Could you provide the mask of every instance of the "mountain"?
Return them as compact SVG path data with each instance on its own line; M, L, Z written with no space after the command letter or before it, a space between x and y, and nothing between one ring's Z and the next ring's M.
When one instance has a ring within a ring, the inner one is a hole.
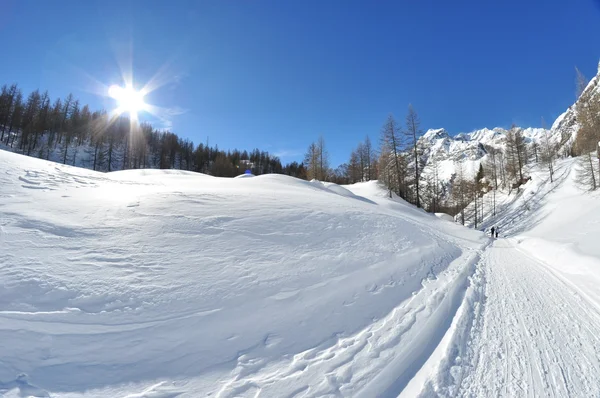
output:
M443 190L449 194L451 181L456 173L456 168L459 163L463 166L466 178L474 178L481 164L485 164L488 154L487 148L492 147L504 151L506 147L506 135L508 130L499 127L492 129L485 128L467 133L461 133L451 137L445 129L429 129L419 140L419 145L422 149L421 161L424 166L422 174L422 184L426 185L436 163L438 168L438 178ZM527 147L531 149L534 144L541 144L547 130L552 137L556 134L552 131L540 128L526 128L521 130ZM530 151L533 155L534 150Z
M481 164L485 164L488 156L486 148L492 147L506 152L506 135L508 130L498 127L492 129L485 128L466 133L460 133L452 136L444 128L430 129L419 139L419 144L422 149L421 161L424 166L423 168L421 184L427 186L429 179L433 172L434 163L437 163L438 171L438 179L447 198L450 193L450 184L456 173L456 166L461 163L467 178L474 178ZM577 121L577 107L586 101L600 95L600 63L599 65L598 74L590 81L577 101L555 120L550 129L536 128L520 128L522 132L529 156L529 161L534 161L535 155L534 144L540 145L547 132L551 143L557 148L558 156L565 157L570 156L571 148L576 136L579 127Z
M561 142L572 144L576 136L579 127L577 121L577 107L587 101L600 95L600 62L598 68L598 72L596 76L590 80L586 87L576 102L557 118L553 124L551 129L554 135L559 138Z

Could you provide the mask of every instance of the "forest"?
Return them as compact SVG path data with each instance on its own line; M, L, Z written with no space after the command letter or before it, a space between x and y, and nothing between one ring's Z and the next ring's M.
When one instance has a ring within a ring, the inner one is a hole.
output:
M180 169L224 177L233 177L249 170L256 175L271 173L285 174L304 179L306 174L303 164L293 162L284 166L278 157L261 150L224 150L201 143L197 145L169 131L158 130L148 123L132 121L126 114L112 115L104 110L91 110L88 105L83 105L71 95L51 101L48 92L33 91L25 98L17 84L1 86L0 92L0 144L6 148L26 155L106 172L118 170L141 168Z

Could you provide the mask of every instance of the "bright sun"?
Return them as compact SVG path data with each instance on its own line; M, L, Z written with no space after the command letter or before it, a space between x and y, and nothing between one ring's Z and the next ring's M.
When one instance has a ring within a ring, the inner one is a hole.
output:
M109 96L113 98L117 101L118 107L116 111L119 115L127 111L130 115L131 119L137 120L138 112L141 111L146 110L147 105L144 101L144 94L135 90L130 86L123 87L116 85L111 85L108 91Z

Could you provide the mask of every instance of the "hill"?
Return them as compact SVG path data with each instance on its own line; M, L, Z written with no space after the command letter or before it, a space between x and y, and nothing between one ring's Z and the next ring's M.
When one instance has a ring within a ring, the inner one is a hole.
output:
M0 363L0 391L8 396L111 396L194 397L210 394L222 397L246 395L259 391L266 396L290 396L305 390L313 397L339 393L354 397L362 391L377 394L399 393L430 356L456 312L481 248L488 242L482 235L419 210L399 199L388 199L386 190L374 182L343 187L276 175L231 179L173 170L135 170L100 173L0 151L0 244L0 336L2 356Z

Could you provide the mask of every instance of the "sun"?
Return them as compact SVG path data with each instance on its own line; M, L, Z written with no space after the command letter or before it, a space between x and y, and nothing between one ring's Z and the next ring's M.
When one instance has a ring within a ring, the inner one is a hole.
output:
M136 90L130 84L123 87L116 85L111 85L108 90L108 95L116 100L118 107L116 110L117 114L128 112L132 120L137 120L138 116L138 112L147 110L148 106L144 100L144 93Z

